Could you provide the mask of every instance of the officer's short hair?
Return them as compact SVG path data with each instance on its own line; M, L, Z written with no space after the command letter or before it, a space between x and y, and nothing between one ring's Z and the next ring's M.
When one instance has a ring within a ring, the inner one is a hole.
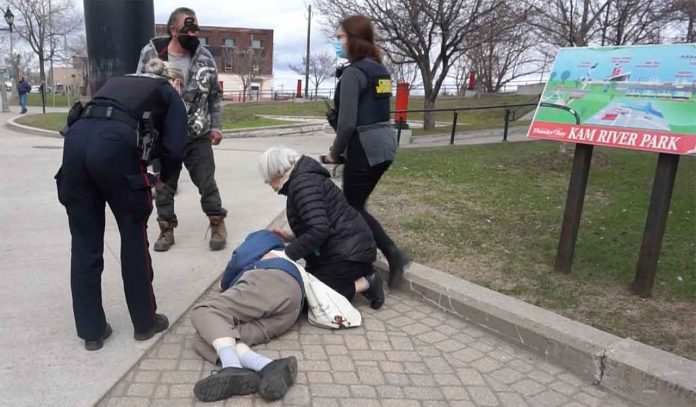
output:
M294 166L301 156L298 152L289 148L281 147L271 147L262 154L259 160L259 170L263 178L265 183L269 183L283 175Z
M168 34L171 34L171 29L173 29L181 15L184 15L192 17L196 17L195 11L189 8L185 7L179 7L173 11L170 15L167 25L167 30Z

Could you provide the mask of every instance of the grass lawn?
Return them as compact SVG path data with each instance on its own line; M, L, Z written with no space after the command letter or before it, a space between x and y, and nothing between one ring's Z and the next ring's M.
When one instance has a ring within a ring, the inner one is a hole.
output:
M239 114L258 115L315 116L324 117L327 108L325 101L299 102L282 101L276 102L237 104L230 104L224 107L225 114L232 112ZM529 103L534 97L515 95L486 95L480 98L441 97L436 100L436 108L471 107ZM475 130L483 128L503 127L504 109L489 109L477 111L460 112L458 120L458 130ZM409 103L409 108L414 110L423 109L423 97L411 97ZM437 112L435 121L451 123L453 118L452 112ZM423 113L413 113L408 115L409 121L423 121ZM441 127L436 130L430 130L427 134L438 133L443 133L451 131L451 125ZM517 118L534 109L534 107L523 107L517 113ZM424 134L423 130L414 132L415 135Z
M61 130L66 124L66 119L67 113L48 113L44 114L26 114L15 121L20 124L43 129L57 131Z
M314 116L324 117L326 109L325 101L309 102L294 102L284 101L276 102L237 104L230 104L225 106L223 110L223 129L230 129L249 128L288 124L293 122L259 117L259 115ZM439 98L436 104L436 108L444 108L465 107L499 105L529 102L532 98L528 96L506 95L487 95L478 99L473 98L443 97ZM504 109L492 109L479 111L463 112L459 114L457 130L462 131L476 130L494 127L503 127ZM50 130L59 130L63 127L65 113L50 113L45 115L29 115L22 118L19 123ZM420 129L414 129L414 135L447 133L451 131L451 125L438 127L427 131ZM452 112L441 112L436 114L436 121L452 122ZM410 101L410 109L423 109L423 98L413 97ZM30 94L28 98L28 106L40 105L40 95ZM68 106L68 101L66 96L56 96L56 106ZM417 113L409 115L409 120L422 120L424 115ZM517 114L518 118L534 108L533 107L521 108ZM528 125L530 121L514 121L509 124L515 126ZM52 106L52 96L47 97L47 106ZM31 108L32 113L36 110Z
M558 153L557 142L532 142L400 151L395 163L379 185L370 203L371 210L415 260L623 337L630 337L674 353L696 360L696 179L696 159L682 156L677 178L652 299L642 300L630 294L628 287L634 276L657 158L656 154L595 147L590 176L572 272L568 275L555 274L553 270L572 158Z
M66 95L55 95L55 107L70 107L73 102L73 98ZM27 98L27 106L33 106L38 107L42 106L40 94L29 94ZM53 107L53 94L47 94L45 101L45 107ZM16 96L11 103L15 106L18 106L18 102Z
M223 114L223 129L230 129L249 128L288 124L293 122L262 118L251 114L247 114L231 111L225 111ZM43 129L58 131L64 127L66 123L66 117L67 113L49 113L45 114L28 114L16 120L18 123Z
M257 116L257 114L249 112L225 108L223 111L223 129L232 129L249 128L271 126L275 125L290 124L294 122L280 120L270 119Z

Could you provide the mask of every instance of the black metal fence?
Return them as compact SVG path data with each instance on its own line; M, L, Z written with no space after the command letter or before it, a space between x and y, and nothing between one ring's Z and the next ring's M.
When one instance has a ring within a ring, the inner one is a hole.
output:
M509 124L510 120L516 120L519 109L523 107L533 107L537 106L538 102L530 102L526 103L503 105L465 107L455 108L400 110L395 110L391 112L392 114L403 113L418 113L441 112L453 112L452 126L450 140L450 145L454 145L459 112L493 109L504 109L503 124L504 124L503 141L507 141ZM397 141L400 142L401 130L406 127L406 123L402 118L396 123L397 129Z

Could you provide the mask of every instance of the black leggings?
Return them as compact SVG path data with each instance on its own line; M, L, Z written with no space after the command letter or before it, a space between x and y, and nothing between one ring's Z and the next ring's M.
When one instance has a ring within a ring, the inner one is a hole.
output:
M394 242L386 233L379 222L370 214L366 211L365 206L367 200L377 184L381 177L391 165L392 161L386 161L371 167L367 159L366 154L358 137L354 136L349 143L347 151L347 158L344 170L343 179L343 190L349 204L361 213L371 230L376 241L377 246L384 254L388 248L394 246Z
M364 263L347 261L325 265L316 264L310 260L307 263L306 271L311 273L321 281L346 298L351 301L355 295L355 280L369 275L374 271L371 263Z

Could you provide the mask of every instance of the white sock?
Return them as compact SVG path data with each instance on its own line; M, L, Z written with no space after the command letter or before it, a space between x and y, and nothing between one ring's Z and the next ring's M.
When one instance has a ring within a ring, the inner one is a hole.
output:
M261 370L266 366L273 361L267 357L257 353L250 349L247 345L243 343L236 344L236 350L242 367L253 370L257 372Z
M231 367L235 367L240 368L242 367L239 357L236 350L235 344L236 342L234 338L219 338L213 341L212 345L215 349L221 362L223 368Z

